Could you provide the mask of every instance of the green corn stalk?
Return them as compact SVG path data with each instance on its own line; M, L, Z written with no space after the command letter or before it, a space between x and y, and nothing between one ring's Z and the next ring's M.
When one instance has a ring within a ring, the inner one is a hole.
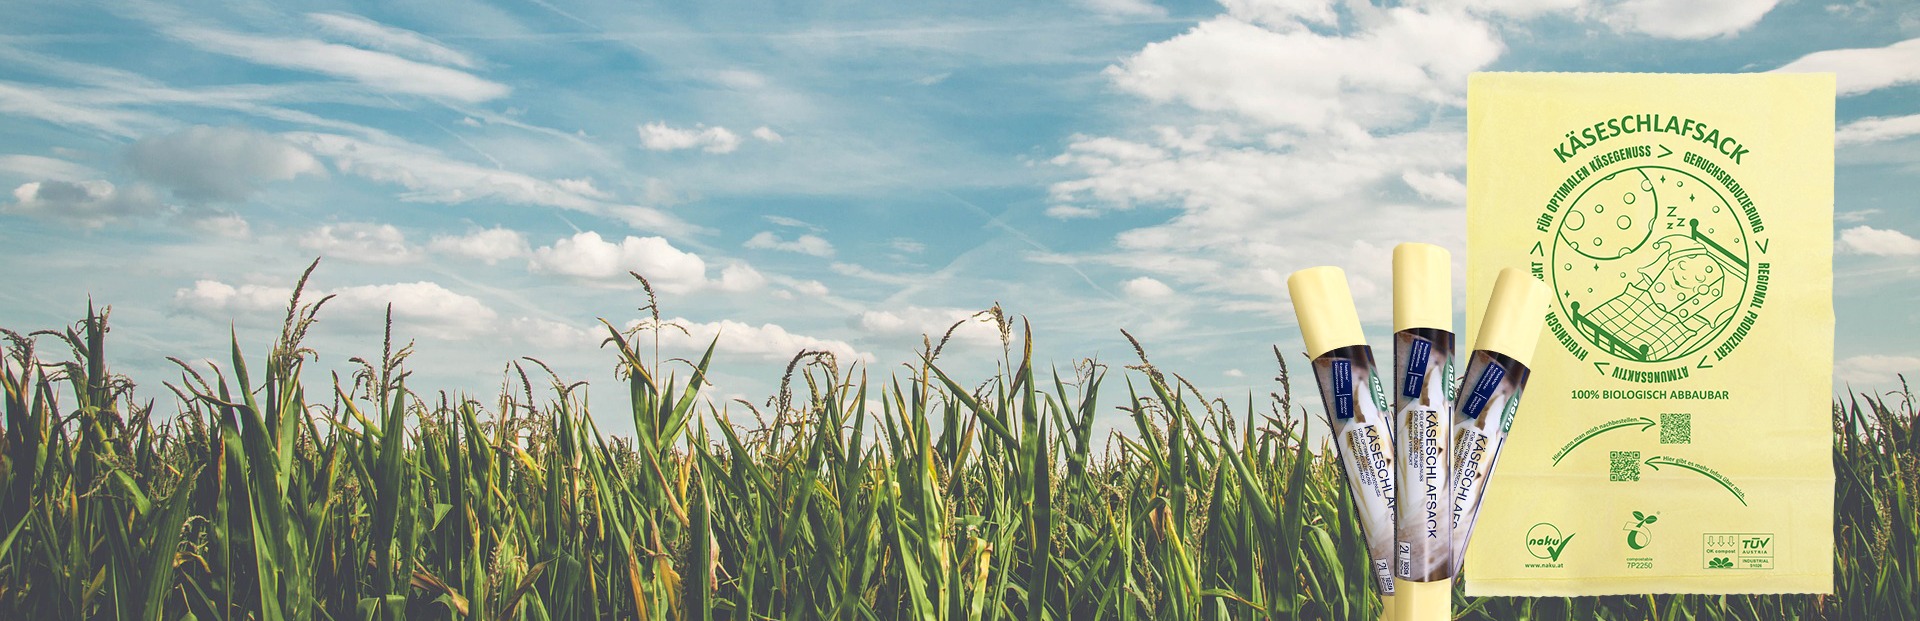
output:
M60 330L0 333L0 619L476 619L508 621L584 618L671 620L1303 619L1372 620L1380 612L1337 458L1281 383L1269 402L1230 408L1144 356L1122 375L1128 391L1099 391L1106 368L1088 360L1047 387L1032 356L1033 328L995 308L981 314L1002 328L1005 348L989 374L955 375L931 337L921 362L891 378L813 351L796 356L767 406L715 403L703 390L718 340L694 361L661 361L657 301L650 292L639 331L603 323L634 432L604 434L587 406L587 385L563 380L535 359L509 363L498 399L416 392L392 330L352 378L336 378L308 402L302 339L324 303L291 299L282 331L263 358L243 356L237 334L218 366L181 363L170 404L142 401L108 363L107 309ZM1832 596L1636 596L1593 598L1467 598L1457 590L1456 619L1920 619L1920 517L1915 402L1903 381L1898 391L1850 393L1834 404L1836 587ZM1109 418L1127 431L1099 433Z

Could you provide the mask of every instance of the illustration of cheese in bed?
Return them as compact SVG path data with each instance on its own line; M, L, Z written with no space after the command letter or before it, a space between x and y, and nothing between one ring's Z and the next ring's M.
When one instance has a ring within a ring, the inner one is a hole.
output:
M1584 189L1560 221L1547 278L1563 316L1589 340L1617 357L1643 363L1678 359L1701 349L1728 326L1748 296L1748 236L1735 210L1710 183L1681 170L1660 166L1642 166L1619 170Z

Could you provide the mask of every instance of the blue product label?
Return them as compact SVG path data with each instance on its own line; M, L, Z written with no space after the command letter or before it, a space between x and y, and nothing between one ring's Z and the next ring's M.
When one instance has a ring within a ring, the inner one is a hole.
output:
M1351 365L1351 361L1343 359L1331 360L1332 384L1332 390L1334 398L1334 411L1337 418L1343 420L1353 418L1353 391Z
M1424 382L1432 345L1430 341L1416 337L1410 344L1403 381L1403 396L1412 399L1420 397Z
M1497 363L1489 362L1479 377L1463 408L1464 413L1467 417L1477 419L1489 402L1491 397L1506 375L1506 371L1503 366Z

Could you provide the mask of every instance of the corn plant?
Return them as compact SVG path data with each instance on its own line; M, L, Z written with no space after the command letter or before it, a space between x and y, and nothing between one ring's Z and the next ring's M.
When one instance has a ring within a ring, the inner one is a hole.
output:
M951 333L927 341L916 362L883 379L823 352L796 352L770 399L718 404L704 390L715 347L690 360L660 358L661 317L650 284L638 321L600 325L634 432L605 434L587 406L588 384L565 380L534 358L506 362L501 393L485 398L420 389L407 371L412 346L388 333L352 374L310 377L305 339L328 300L303 298L308 266L273 342L251 356L236 337L219 362L177 363L179 378L164 384L168 407L145 400L106 364L110 309L88 308L84 319L65 329L3 333L4 432L0 441L0 619L582 619L713 620L1312 619L1372 621L1381 612L1337 456L1291 396L1285 356L1276 348L1276 388L1262 400L1207 397L1176 372L1153 363L1140 342L1123 368L1081 359L1066 374L1033 361L1034 330L996 306L975 317L999 328L1002 347L985 377L956 377L942 357ZM1587 598L1469 598L1457 593L1457 619L1920 619L1915 402L1904 382L1895 393L1849 395L1835 403L1836 583L1832 596L1630 596ZM1099 420L1118 420L1123 431L1096 435Z

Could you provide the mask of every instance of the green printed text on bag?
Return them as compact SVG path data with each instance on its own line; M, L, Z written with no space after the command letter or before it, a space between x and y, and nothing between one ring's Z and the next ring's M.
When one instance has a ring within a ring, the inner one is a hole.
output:
M1477 74L1469 82L1468 300L1484 299L1501 267L1526 267L1553 292L1530 380L1489 487L1466 559L1466 590L1471 595L1592 595L1639 593L1824 593L1832 591L1833 472L1831 458L1833 128L1835 85L1832 75ZM1470 335L1480 322L1477 311L1467 318Z

